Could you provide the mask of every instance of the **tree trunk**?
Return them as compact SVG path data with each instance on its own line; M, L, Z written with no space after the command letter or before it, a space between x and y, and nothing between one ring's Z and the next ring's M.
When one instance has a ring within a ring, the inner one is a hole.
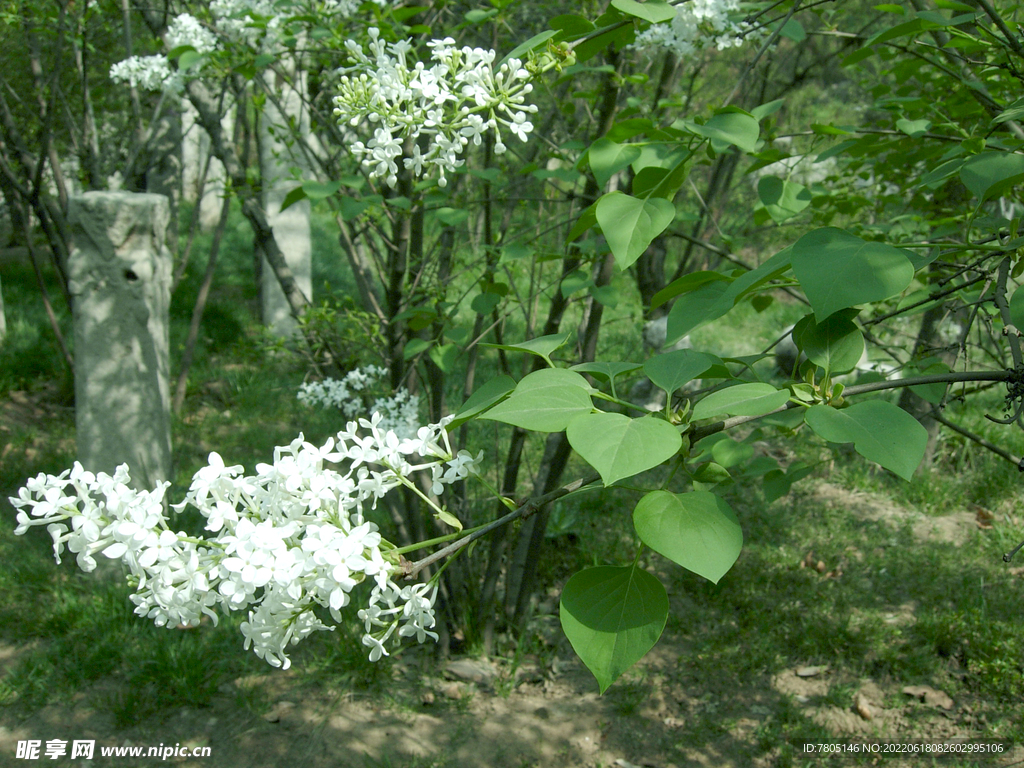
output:
M276 240L266 212L246 176L245 170L238 158L233 145L225 135L216 103L209 91L200 81L190 81L187 86L188 97L199 114L200 123L210 136L214 151L223 164L233 187L241 197L243 214L252 226L255 242L262 251L268 264L275 274L286 298L293 317L298 320L309 306L309 299L302 291Z
M301 70L301 64L293 57L278 63L287 70L288 78L269 72L267 87L271 91L259 119L259 135L260 163L263 182L263 203L277 243L303 295L312 299L312 254L310 224L310 200L302 200L281 211L284 198L300 183L291 178L290 169L294 167L305 168L307 160L296 144L308 141L310 129L308 111L305 107L305 75ZM272 269L263 268L260 284L262 322L277 336L292 336L298 332L298 325L289 310L289 304Z
M172 253L177 253L178 233L178 212L182 183L182 159L180 151L182 142L182 130L180 109L176 108L164 110L151 130L145 174L146 192L164 195L168 198L170 216L167 233L167 245Z
M0 283L0 345L2 345L7 332L6 320L2 289L2 283Z
M919 361L924 358L931 357L936 358L950 367L955 363L957 356L957 345L943 338L942 330L943 322L949 313L948 308L940 304L928 309L922 316L922 323L916 340L911 361ZM928 436L924 457L918 471L930 469L934 461L941 424L931 416L933 405L916 394L908 387L902 389L898 405L917 419L926 429Z

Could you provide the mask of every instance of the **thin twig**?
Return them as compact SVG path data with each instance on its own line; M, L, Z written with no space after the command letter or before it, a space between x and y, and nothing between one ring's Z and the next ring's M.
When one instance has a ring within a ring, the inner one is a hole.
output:
M994 302L999 311L1004 327L1012 326L1013 322L1006 296L1011 263L1011 258L1008 254L999 265L994 296ZM1022 353L1020 342L1016 335L1010 334L1008 337L1010 350L1015 368L1024 365L1024 353Z
M74 371L74 362L65 342L52 306L39 265L31 235L27 217L24 221L24 234L30 258L45 309L63 359L69 371Z
M801 6L801 2L795 2L783 20L776 27L763 44L738 78L732 90L723 103L723 106L728 106L737 94L743 82L767 51L775 42L778 38L783 28Z
M1014 549L1007 553L1003 555L1003 561L1009 563L1012 559L1024 546L1024 542L1020 542Z
M1005 38L1005 42L1019 56L1024 56L1024 49L1017 37L1008 27L1002 17L996 12L991 4L986 0L977 0L978 3L1001 31Z
M848 387L843 392L843 398L872 392L926 384L974 381L1006 381L1014 374L1011 370L953 372L941 374L935 374L896 380L876 382ZM716 433L734 428L743 424L801 406L798 402L790 402L768 413L755 416L738 416L725 419L695 428L689 433L691 444Z
M1019 467L1022 459L1016 457L982 437L959 426L940 415L937 409L933 409L930 415L934 420L992 452L1009 462L1015 466Z
M958 292L965 288L988 278L988 274L984 273L978 277L957 285L952 288L942 291L931 293L925 298L913 303L899 308L864 322L865 326L877 324L892 317L905 313L913 309L938 300L944 297Z
M421 570L453 554L494 530L519 519L525 519L534 514L549 503L600 480L599 474L591 474L585 477L577 479L550 492L530 499L516 509L457 540L426 557L414 562L407 562L398 570L406 578L412 578Z
M172 406L174 414L180 414L186 394L188 373L190 369L202 318L212 283L221 241L226 225L230 209L231 197L225 193L219 220L211 244L205 275L196 300L183 355Z

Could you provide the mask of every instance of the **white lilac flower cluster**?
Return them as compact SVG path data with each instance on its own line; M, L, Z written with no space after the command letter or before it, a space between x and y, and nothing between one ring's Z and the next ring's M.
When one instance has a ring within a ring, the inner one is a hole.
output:
M201 54L214 53L221 45L221 41L239 43L268 50L276 48L281 26L287 16L275 8L276 0L211 0L209 7L212 25L205 25L189 13L179 14L169 23L165 42L170 49L189 45ZM166 55L159 54L150 56L132 56L111 66L110 79L147 90L181 92L183 87L182 73L172 70ZM339 19L351 17L361 5L360 0L321 0L313 4L319 14L329 18ZM378 5L384 6L389 0L372 0Z
M212 0L209 7L219 32L228 40L241 42L256 47L262 38L266 41L276 41L281 24L286 17L274 10L275 0ZM265 24L256 23L258 18L265 20Z
M690 56L706 46L721 50L742 45L750 31L741 23L736 22L730 17L740 11L740 0L691 0L675 5L675 17L668 23L655 24L637 36L632 48L641 49L660 46L669 48L682 57Z
M315 15L327 21L336 21L354 16L362 4L362 0L293 0L292 8L282 7L280 0L211 0L209 7L219 32L228 39L243 42L255 48L259 43L266 49L276 45L282 23L292 14ZM385 7L392 0L372 0L378 7Z
M182 91L184 81L181 72L172 70L167 57L163 54L148 56L132 56L127 59L112 65L110 72L111 79L116 82L123 82L147 90L161 90L178 93ZM166 43L172 49L189 45L202 54L212 53L217 47L217 38L211 30L203 26L196 18L189 14L179 14L169 24L166 35Z
M183 82L182 74L171 69L167 57L162 55L132 56L111 66L110 77L116 82L126 82L133 86L148 90L163 90L181 93ZM180 14L172 20L167 29L166 42L169 48L173 49L183 46L190 46L201 54L211 53L218 47L217 38L211 30L203 26L194 16L187 14Z
M321 0L318 4L318 8L321 13L330 16L338 16L342 18L348 18L355 14L361 4L361 0ZM378 6L384 8L390 0L371 0Z
M111 66L110 77L114 82L123 83L146 90L158 91L165 90L180 93L182 81L178 73L171 70L167 57L163 55L153 55L151 56L132 56Z
M469 143L480 146L484 132L492 129L496 133L495 154L506 152L499 128L504 127L525 142L534 125L526 117L537 110L536 105L524 105L525 98L532 90L530 75L520 60L512 58L495 69L496 51L468 47L456 48L454 38L430 41L432 65L408 61L412 46L406 39L392 44L380 39L379 29L370 28L369 57L355 41L349 40L345 45L357 64L344 70L334 102L336 115L343 127L370 123L374 136L366 143L357 140L350 149L369 171L370 178L384 178L389 186L395 187L405 140L411 140L411 155L402 161L419 178L431 165L439 169L439 186L447 186L446 172L453 172L465 162L459 157ZM426 145L424 152L419 143L421 137Z
M479 460L464 451L454 456L445 429L449 419L419 429L414 438L400 439L395 433L380 430L380 418L353 422L319 448L300 438L275 450L273 464L258 464L255 476L243 476L243 466L225 466L219 454L211 452L208 465L196 473L185 499L173 509L192 505L206 518L207 538L195 538L169 528L162 501L169 482L152 491L132 490L127 465L119 466L113 476L85 471L79 463L57 476L39 474L9 500L18 510L16 535L45 524L58 562L66 545L84 571L96 569L96 554L123 561L128 568L136 614L153 619L159 627L196 626L204 614L217 621L216 609L248 610L248 620L241 625L246 647L277 668L291 666L285 650L316 630L334 629L319 619L314 610L319 605L338 622L354 588L364 580L373 583L368 602L358 614L366 629L362 641L374 661L387 654L386 644L393 636L437 639L433 606L437 586L422 583L400 586L394 582L401 555L363 515L389 491L401 485L415 489L412 473L430 470L435 492L470 475Z
M357 414L366 412L380 414L380 430L393 431L401 438L409 438L415 435L419 421L419 397L410 393L404 388L400 388L392 395L377 396L372 403L368 401L387 379L388 370L379 366L370 365L350 371L343 379L325 379L321 381L302 383L297 394L298 400L306 405L340 409L346 418L354 418Z
M217 39L213 32L206 28L194 17L184 12L174 18L167 29L165 41L169 48L173 49L182 46L190 46L201 54L209 53L215 50L217 46Z

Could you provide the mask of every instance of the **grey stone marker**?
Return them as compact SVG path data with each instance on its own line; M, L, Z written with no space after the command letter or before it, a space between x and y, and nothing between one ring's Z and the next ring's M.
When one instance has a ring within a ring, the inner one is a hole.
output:
M210 164L201 200L197 200L199 192L198 186L201 170L212 151L210 139L198 122L198 113L186 98L183 102L182 127L183 137L181 142L183 199L189 202L198 202L200 209L200 226L205 233L213 231L220 216L223 196L226 192L225 179L226 175L222 162L215 157L210 157ZM225 102L221 124L226 136L232 136L234 126L233 103Z
M302 200L283 211L281 207L287 194L300 183L291 178L290 169L293 165L305 169L309 161L303 154L298 142L307 142L310 134L310 118L302 96L306 89L305 77L293 57L282 62L281 66L289 68L293 81L271 77L270 85L277 90L277 99L268 98L260 121L261 170L264 184L264 207L275 238L300 289L307 299L312 299L312 254L309 200ZM263 256L261 279L262 321L277 336L293 336L298 330L287 300L274 272ZM293 142L288 140L289 124L294 125L296 135Z
M69 282L73 305L77 454L85 469L112 473L118 464L128 463L134 487L151 489L171 476L168 313L173 259L164 242L169 222L169 203L163 195L122 192L90 192L70 197L68 217L74 244L68 260Z
M146 172L146 192L167 196L170 204L170 215L166 241L172 252L177 248L177 231L178 205L181 197L183 172L181 151L182 143L182 117L178 108L173 108L162 114L156 124L151 126L152 137L149 143L151 154L150 167Z

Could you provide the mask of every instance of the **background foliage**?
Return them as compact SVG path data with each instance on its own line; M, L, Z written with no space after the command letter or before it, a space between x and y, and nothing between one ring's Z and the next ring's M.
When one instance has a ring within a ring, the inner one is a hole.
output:
M112 85L105 73L127 53L165 50L178 69L198 75L184 87L224 165L231 198L216 238L223 256L198 338L188 343L187 322L202 294L200 274L185 254L218 253L182 205L172 341L177 354L196 344L176 438L179 489L211 449L251 466L300 427L311 440L331 433L332 414L300 411L292 396L299 381L384 363L391 385L422 394L428 421L456 412L459 443L486 451L487 481L508 504L468 487L445 501L469 530L518 508L517 518L463 552L441 572L430 561L422 574L441 579L442 652L466 644L490 654L526 631L549 560L573 572L561 595L561 627L604 691L653 645L672 617L662 575L648 549L729 591L744 536L769 524L771 506L803 478L831 466L936 510L1011 485L1020 453L1021 317L1018 184L1024 177L1018 3L783 3L741 9L751 41L736 50L634 49L635 36L676 12L657 1L562 9L492 0L490 8L363 6L359 14L326 26L314 8L288 3L249 18L257 43L229 41L212 53L164 46L160 36L175 13L188 11L212 25L209 9L190 2L164 9L24 4L23 13L4 15L0 35L14 63L0 81L0 180L11 226L8 244L29 258L3 264L10 330L1 348L4 390L23 388L39 376L66 377L50 339L70 353L62 262L67 256L66 197L75 189L101 189L116 169L129 189L145 189L162 161L158 125L176 110L173 97ZM509 51L541 32L521 54L536 76L534 134L499 155L489 134L443 188L402 170L393 189L373 178L343 149L355 140L331 114L335 68L346 64L344 40L362 40L371 24L387 39L422 43L445 32L466 45ZM256 126L284 83L305 79L309 134L296 123L274 127L306 157L295 195L314 204L315 296L291 294L260 199ZM919 632L974 632L973 680L991 696L1020 680L1020 648L994 641L991 626L1018 626L1005 605L989 623L960 606L937 611ZM262 247L303 325L300 338L269 341L254 325L253 238ZM375 522L405 545L448 533L413 496L393 499ZM582 544L575 563L559 563L550 542L628 512L633 524L603 542ZM51 456L5 462L4 483L13 490L30 472L62 468L72 454L66 442ZM1008 460L1003 471L966 449L968 441ZM779 369L773 346L791 341L796 349L790 366ZM234 104L234 135L218 128L224 103ZM854 658L862 640L833 641L842 657ZM870 473L850 461L852 452L884 469ZM714 588L694 580L700 600Z

